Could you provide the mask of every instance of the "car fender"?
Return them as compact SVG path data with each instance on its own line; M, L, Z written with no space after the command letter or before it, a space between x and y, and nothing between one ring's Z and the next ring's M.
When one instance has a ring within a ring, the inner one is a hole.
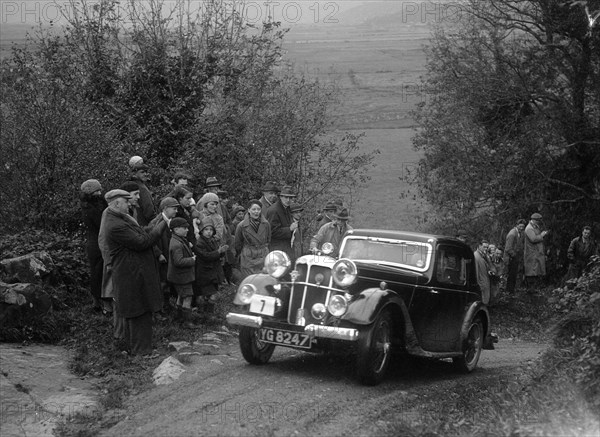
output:
M484 338L486 338L490 335L491 331L491 326L489 312L487 306L480 301L472 303L468 306L461 326L459 347L461 346L467 337L468 332L471 322L475 316L480 315L482 319L484 326Z
M241 301L238 296L239 292L243 285L249 284L253 285L256 289L256 294L263 295L271 295L266 287L272 287L279 283L278 280L267 274L261 273L259 274L254 274L250 275L243 280L238 286L238 290L234 299L234 304L239 305L244 305Z
M395 320L402 319L402 333L399 334L403 337L404 345L418 345L418 341L405 303L394 291L387 289L383 290L379 288L370 288L363 291L352 299L346 313L341 319L345 322L350 324L363 326L372 324L383 309L389 309L392 313Z

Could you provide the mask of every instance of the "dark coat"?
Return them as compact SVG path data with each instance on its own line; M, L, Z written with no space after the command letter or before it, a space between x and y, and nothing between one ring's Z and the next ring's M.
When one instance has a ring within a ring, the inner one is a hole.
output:
M196 244L197 263L196 274L196 281L199 286L203 288L210 285L215 287L213 291L217 291L221 276L219 272L222 272L221 259L222 254L218 251L219 245L214 237L207 239L200 234Z
M99 247L98 238L101 222L102 214L107 205L106 201L102 197L83 195L81 199L81 206L84 224L87 232L86 251L90 265L90 290L93 297L100 298L101 296L103 272L103 261L102 254Z
M129 318L137 317L146 313L159 311L162 307L163 300L158 271L158 263L152 248L166 229L166 222L162 221L151 231L146 231L130 216L108 208L105 218L105 242L110 254L110 267L117 314L122 317Z
M293 222L293 218L288 206L287 209L281 202L277 202L268 209L266 217L270 224L271 228L271 241L269 247L271 251L278 250L285 251L292 260L294 256L291 245L291 241L292 231L290 230L290 226Z
M168 256L168 269L167 280L174 284L190 284L194 282L195 278L195 266L196 262L193 257L193 253L187 240L174 234L170 241Z
M261 272L264 264L264 260L269 252L269 244L271 237L271 230L269 222L261 215L257 233L250 223L250 219L247 214L243 221L239 223L236 229L235 240L235 251L240 254L240 268L244 276Z
M519 232L516 226L509 231L506 237L504 252L505 256L505 262L509 262L510 259L515 258L522 260L524 255L525 232Z
M139 187L140 195L138 202L138 213L136 218L141 226L145 226L155 217L156 211L152 198L152 194L146 185L146 184L136 177L132 177L131 180L137 183Z
M86 229L87 238L86 247L87 253L90 260L93 258L95 259L102 256L98 244L98 236L100 228L103 210L108 206L104 198L96 196L85 196L81 198L81 206L83 222Z

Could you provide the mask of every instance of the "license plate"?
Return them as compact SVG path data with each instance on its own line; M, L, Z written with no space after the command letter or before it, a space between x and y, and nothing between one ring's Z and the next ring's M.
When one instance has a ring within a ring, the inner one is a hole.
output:
M275 297L260 295L253 295L250 305L250 312L257 313L265 315L273 316L275 312L275 305L276 299Z
M309 335L307 334L282 330L265 328L261 328L259 331L260 340L264 342L283 345L309 349L311 348L311 340Z

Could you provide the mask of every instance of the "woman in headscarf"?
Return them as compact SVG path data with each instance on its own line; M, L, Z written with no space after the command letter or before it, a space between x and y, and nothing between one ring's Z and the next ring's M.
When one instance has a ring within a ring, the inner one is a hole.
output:
M240 254L240 266L242 277L261 272L263 267L265 257L269 252L269 245L271 238L271 231L270 224L261 213L262 205L258 200L254 199L249 202L246 215L242 222L237 226L234 240L236 252Z
M81 185L80 202L83 218L83 222L87 231L87 238L86 249L87 255L90 265L90 291L93 301L93 309L97 311L102 311L101 297L103 268L103 260L98 241L98 236L101 222L102 214L107 205L105 200L102 195L102 188L100 182L94 179L88 179Z
M219 197L214 193L205 193L197 203L196 207L200 214L200 217L195 222L196 228L205 218L209 218L212 221L215 232L214 236L219 242L226 243L227 236L224 236L225 228L224 221L217 211L217 208L219 204Z

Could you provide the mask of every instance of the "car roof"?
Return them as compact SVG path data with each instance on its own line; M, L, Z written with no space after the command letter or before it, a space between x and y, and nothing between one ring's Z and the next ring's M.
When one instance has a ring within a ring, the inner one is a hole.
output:
M453 237L431 234L405 231L361 228L360 229L355 229L347 231L347 235L365 237L372 237L392 239L413 241L423 243L449 243L471 249L467 244Z

